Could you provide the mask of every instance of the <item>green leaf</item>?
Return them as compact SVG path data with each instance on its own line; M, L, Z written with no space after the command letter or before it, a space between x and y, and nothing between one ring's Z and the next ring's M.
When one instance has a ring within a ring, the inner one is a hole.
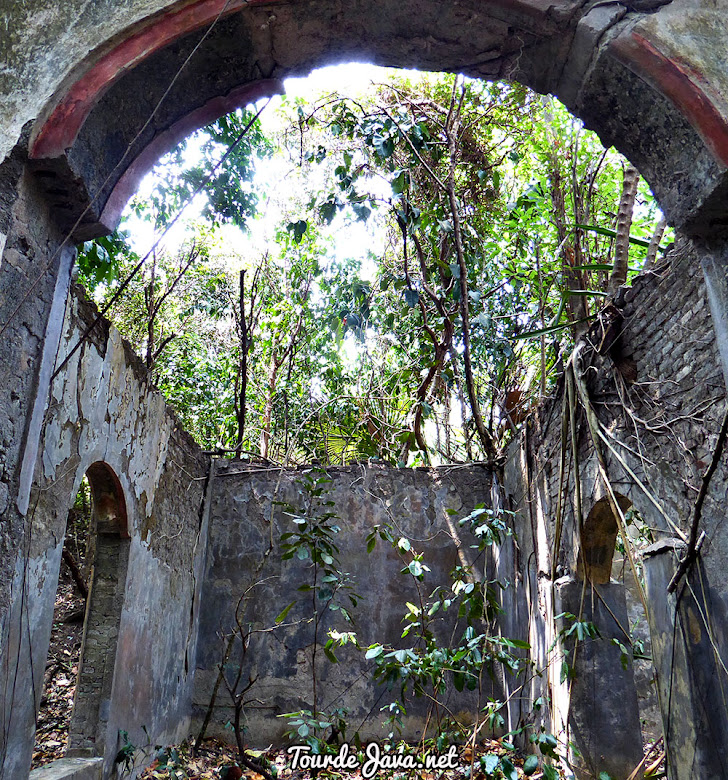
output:
M499 764L499 757L496 755L491 753L481 758L481 764L483 769L486 774L491 775L495 772Z
M384 651L384 647L381 645L372 645L367 651L365 655L365 660L370 660L379 657Z
M393 193L398 194L403 194L409 183L409 172L405 169L400 169L396 174L391 183Z
M280 624L286 617L292 608L297 602L294 600L284 608L284 609L275 619L275 624Z
M472 320L473 324L477 324L486 329L490 327L491 323L491 317L484 313L480 313Z
M571 669L567 661L563 661L560 670L560 682L563 683L569 678L571 673Z
M595 290L588 290L568 289L563 292L564 295L568 297L579 296L589 296L604 297L608 297L608 294L606 292Z
M364 222L368 219L372 212L371 208L367 204L362 204L352 203L351 207L357 219Z
M523 771L525 775L529 776L533 774L538 770L539 766L539 762L537 757L533 755L529 755L525 760L523 766Z
M501 770L503 773L505 780L518 780L518 773L516 768L512 762L506 758L501 758Z
M328 224L331 223L336 214L337 208L337 204L335 200L327 200L319 206L319 213L322 220Z
M581 224L577 223L573 227L595 233L612 238L617 238L617 233L615 230L599 226ZM631 236L629 236L629 242L633 244L647 248L650 244L651 241Z
M575 324L586 321L591 318L585 317L587 318L582 318L573 322L568 322L530 331L519 334L515 336L515 340L522 340L557 332L571 327Z
M293 233L293 238L296 243L300 244L303 237L308 227L307 221L303 220L298 221L289 223L287 227L288 231Z
M549 733L539 735L538 739L539 747L543 755L556 757L556 749L558 746L558 742L555 736Z
M378 134L373 137L373 146L377 153L382 159L386 159L391 156L394 152L395 147L393 139L390 137L386 137Z
M421 577L423 574L423 568L421 562L414 560L410 562L407 568L412 575L417 578Z

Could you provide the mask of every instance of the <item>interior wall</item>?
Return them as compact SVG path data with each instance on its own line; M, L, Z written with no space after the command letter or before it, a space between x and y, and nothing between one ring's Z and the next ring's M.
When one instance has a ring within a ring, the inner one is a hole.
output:
M363 737L382 739L393 727L382 725L386 715L379 710L397 698L399 686L389 691L373 682L374 663L350 646L335 650L341 662L332 665L322 656L328 629L355 632L362 647L378 642L402 649L410 646L414 638L401 638L408 601L419 606L439 585L450 589L450 571L457 565L472 564L476 576L485 574L490 558L471 549L478 541L458 521L480 504L490 508L494 479L489 469L476 465L434 468L401 469L363 464L327 469L322 499L332 504L318 509L336 515L329 521L342 529L331 538L339 548L337 569L350 575L352 586L360 598L354 607L343 590L335 601L349 610L355 622L350 625L336 611L328 610L318 638L318 707L327 711L336 706L348 709L349 739L357 728ZM241 614L242 623L254 629L245 659L240 657L240 643L236 640L226 673L231 681L242 663L242 680L256 679L247 697L253 702L245 711L246 735L251 744L286 744L287 721L276 716L302 709L313 709L311 662L314 640L312 594L297 589L311 583L311 558L283 560L281 535L298 530L283 502L304 515L309 497L302 484L303 472L250 466L236 461L218 462L211 488L209 538L202 602L193 711L194 722L200 723L206 715L234 623L235 610L246 591L250 601ZM466 690L459 694L448 680L448 691L440 698L454 713L469 722L489 696L500 697L500 686L491 682L484 671L482 701ZM367 553L367 536L379 526L389 529L394 538L407 537L428 568L419 587L406 569L413 555L379 539L373 550ZM427 698L414 698L409 690L402 736L416 741L422 736L430 707ZM224 724L232 720L231 698L221 685L208 732L226 737ZM453 610L434 616L431 628L447 646L461 637L449 635L454 625ZM275 619L294 600L282 627L276 628Z
M144 369L114 327L105 322L78 351L52 385L50 401L43 419L43 430L23 540L23 555L12 586L23 598L15 600L8 620L9 640L2 648L0 776L26 777L32 752L35 711L39 705L67 516L83 476L93 464L102 463L117 476L126 506L128 539L122 539L127 575L119 585L120 618L110 613L103 640L114 644L115 670L103 684L98 705L105 732L74 746L104 756L107 773L120 746L118 730L126 730L136 745L146 745L145 727L152 740L164 742L186 737L196 641L196 593L204 536L202 505L209 462L189 436L178 427L160 394L149 386ZM62 360L96 316L96 310L75 291L68 299L57 358ZM114 612L116 596L107 600L107 608Z
M315 66L358 56L385 64L462 71L474 76L515 78L542 90L553 90L608 143L616 143L648 178L673 224L682 225L706 242L722 240L727 228L725 186L728 134L725 121L728 72L723 66L726 0L645 0L625 7L599 4L591 8L570 2L443 3L429 0L362 2L268 0L243 4L218 0L128 0L91 3L69 0L49 6L37 0L20 3L0 1L0 50L4 68L0 81L0 209L0 320L2 329L0 373L0 511L4 516L0 534L0 633L7 638L7 606L16 597L9 592L27 508L28 485L37 452L40 418L48 393L47 377L59 316L68 282L63 240L106 232L103 211L128 170L160 138L172 144L190 116L200 123L250 96L247 86L306 71ZM29 145L46 129L59 130L60 145L28 158ZM166 103L157 104L203 35L210 30L201 59L190 58ZM82 111L80 123L66 121L78 105ZM210 28L223 9L222 24Z
M13 612L6 659L18 669L12 698L5 701L6 766L12 771L30 757L35 681L42 677L67 512L82 477L92 463L103 462L117 474L126 501L130 536L128 570L105 747L107 767L118 749L118 729L127 730L137 744L144 744L142 725L160 742L182 738L204 715L221 653L220 634L230 627L234 594L246 588L272 538L280 538L286 519L271 501L298 502L301 497L296 474L221 464L212 482L207 481L209 462L170 416L161 397L147 385L143 368L113 328L104 323L53 383L29 507L26 564L13 587L23 594L23 612ZM675 536L664 515L684 530L698 481L711 455L725 396L703 281L694 272L690 244L681 240L666 263L618 294L623 319L619 349L606 357L591 353L590 388L603 423L622 444L629 475L611 452L607 456L608 470L618 489L641 513L658 540ZM512 585L502 593L501 634L530 642L532 660L548 673L534 679L510 702L508 728L542 722L550 730L571 727L593 709L563 686L552 652L559 628L556 613L575 610L579 534L573 520L573 479L567 483L562 544L553 570L553 525L557 498L561 400L558 396L539 410L506 464L505 507L515 510L514 532L490 559L488 572ZM361 641L365 644L382 636L395 642L402 629L395 603L410 599L400 574L402 559L381 543L374 558L364 552L365 534L378 522L393 521L421 542L433 567L433 584L445 581L454 559L450 508L463 515L479 502L496 507L502 500L490 473L477 466L430 470L395 470L362 465L333 470L332 497L344 531L341 536L343 566L363 582ZM275 652L261 646L252 656L250 672L259 675L263 708L254 710L251 728L265 739L279 739L284 726L270 714L307 704L306 637L304 628L289 631ZM704 641L722 643L722 503L728 477L721 466L705 504L705 524L710 537L703 547L699 582L704 598L691 609L709 609L712 620ZM716 660L702 650L681 659L696 687L673 693L670 715L676 745L681 745L680 728L699 734L696 690L717 673ZM300 582L301 571L288 569L275 552L265 562L273 579L254 608L257 625L281 611ZM323 677L332 697L352 685L353 711L367 714L377 695L362 683L364 668L344 665ZM94 309L75 294L68 299L57 359L62 358L95 317ZM584 506L590 508L605 497L584 423L579 449ZM679 612L668 600L659 625L651 614L657 668L667 666L664 616ZM581 656L586 675L621 669L616 648L602 655ZM627 593L600 591L623 626L629 620ZM623 680L610 680L610 690L635 694L631 666ZM608 728L600 721L601 731L619 739L640 729ZM659 510L635 484L635 473L663 509ZM408 726L415 736L423 721L415 709ZM220 705L213 722L220 728L230 714ZM684 762L677 756L675 777L681 780ZM620 719L625 720L625 693L620 693ZM706 752L692 744L693 763ZM531 705L540 695L545 703L539 711ZM722 728L717 717L710 718L713 730ZM663 581L651 592L665 592Z
M545 91L552 89L608 143L614 142L645 173L673 224L684 227L722 262L728 221L726 211L728 71L724 68L726 0L678 0L621 5L599 4L589 9L569 2L457 3L424 2L388 3L288 2L255 3L217 29L221 34L205 57L177 85L188 100L165 106L129 156L124 154L183 61L222 6L218 0L170 3L153 0L45 3L1 1L0 149L5 156L0 171L0 420L0 668L8 670L30 637L35 648L43 646L44 611L50 598L44 584L53 573L62 535L32 521L32 485L38 456L51 441L40 442L73 255L64 242L80 217L87 235L104 232L103 208L130 164L152 143L198 109L204 109L254 80L276 78L343 58L370 57L381 63L464 71L472 75L514 77ZM684 519L714 437L716 406L696 411L721 386L705 297L691 298L688 290L700 285L691 257L678 281L652 288L654 307L632 315L638 345L655 339L636 360L640 383L661 379L675 392L678 412L671 430L698 430L694 445L683 446L694 434L645 431L651 462L636 461L673 516ZM173 578L153 562L180 555L190 569L190 544L167 548L153 532L152 487L147 474L132 472L126 489L135 491L139 523L129 556L175 599ZM705 513L710 545L704 553L707 604L719 627L703 633L724 647L725 601L719 577L725 561L720 494L716 492ZM539 573L551 571L545 546L535 544L538 534L549 539L546 519L553 504L553 474L543 477L533 547L536 575L520 560L528 594L513 609L549 613ZM53 112L79 83L89 110L72 142L28 162L32 120L34 138L54 115L57 129L67 130L64 118ZM110 433L125 415L158 413L161 403L141 393L129 395L130 409L115 400L100 429ZM33 687L34 673L11 685L3 671L4 719L0 733L6 741L15 725L7 717L8 701ZM53 477L71 499L86 463L73 467ZM184 445L184 435L171 434L164 446L154 438L149 453ZM659 529L662 515L630 493L630 497ZM137 584L130 592L149 615L155 610ZM73 441L71 423L53 432L64 447ZM176 13L191 9L208 20L196 26ZM536 428L545 441L551 424L545 409ZM183 517L189 491L174 493ZM119 473L139 461L127 453ZM534 622L530 630L537 646L544 641ZM159 671L164 680L176 677L172 667ZM83 75L94 72L96 81L82 82ZM501 559L519 561L514 550ZM224 81L238 72L244 81ZM172 480L171 469L156 476ZM129 42L148 41L136 50ZM151 70L158 79L141 78ZM139 107L135 117L124 110Z

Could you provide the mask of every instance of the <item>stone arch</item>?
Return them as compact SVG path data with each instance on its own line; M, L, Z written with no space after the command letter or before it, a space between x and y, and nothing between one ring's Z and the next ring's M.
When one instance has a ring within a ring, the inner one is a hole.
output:
M286 0L195 0L183 3L157 2L158 10L101 45L69 72L34 125L29 154L61 226L80 240L110 231L141 176L174 143L197 127L250 100L280 91L280 78L337 61L364 59L385 65L459 72L475 77L517 80L541 92L554 92L609 145L613 143L630 158L650 182L671 223L698 234L707 229L728 231L727 204L728 131L720 88L690 63L692 32L674 26L681 12L662 0L632 4L657 14L634 13L619 4L597 4L593 9L567 0L503 0L444 3L439 0L378 0L376 4L327 0L315 3Z
M585 578L593 584L606 584L610 582L613 561L618 530L618 523L609 498L605 497L596 502L590 511L581 530L581 542L577 554L577 577L582 580ZM633 504L627 497L615 493L616 501L624 514Z
M103 756L106 745L106 728L110 714L118 635L124 601L129 553L129 532L125 498L118 477L107 464L99 461L92 464L86 471L92 498L93 565L87 602L75 698L70 723L67 756Z

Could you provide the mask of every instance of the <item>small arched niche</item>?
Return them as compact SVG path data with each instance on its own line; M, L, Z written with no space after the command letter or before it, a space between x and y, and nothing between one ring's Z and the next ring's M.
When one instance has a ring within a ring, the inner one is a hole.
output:
M618 531L618 522L609 499L605 497L595 503L584 522L581 532L581 543L577 559L577 577L582 580L585 578L593 584L605 584L610 582L613 561ZM614 494L620 509L624 514L631 506L630 500L620 494Z
M90 466L86 473L90 488L92 503L91 550L92 564L75 698L70 723L67 756L90 756L103 755L107 725L109 720L119 628L124 601L129 551L129 537L127 511L123 491L117 476L106 463L96 462Z

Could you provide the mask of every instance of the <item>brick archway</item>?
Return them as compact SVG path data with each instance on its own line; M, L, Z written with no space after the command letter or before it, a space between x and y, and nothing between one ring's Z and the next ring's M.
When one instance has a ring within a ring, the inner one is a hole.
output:
M728 132L722 102L703 74L675 53L678 42L669 40L658 21L674 12L661 0L640 4L657 14L632 13L618 3L585 8L568 0L501 0L443 3L439 0L379 0L375 4L334 0L197 0L170 4L100 46L74 68L34 123L29 154L61 226L79 240L109 232L141 177L161 155L189 132L238 106L281 90L281 78L337 61L366 60L385 65L460 72L476 77L517 80L541 92L554 92L609 145L613 143L634 162L652 186L671 223L697 235L724 223Z

